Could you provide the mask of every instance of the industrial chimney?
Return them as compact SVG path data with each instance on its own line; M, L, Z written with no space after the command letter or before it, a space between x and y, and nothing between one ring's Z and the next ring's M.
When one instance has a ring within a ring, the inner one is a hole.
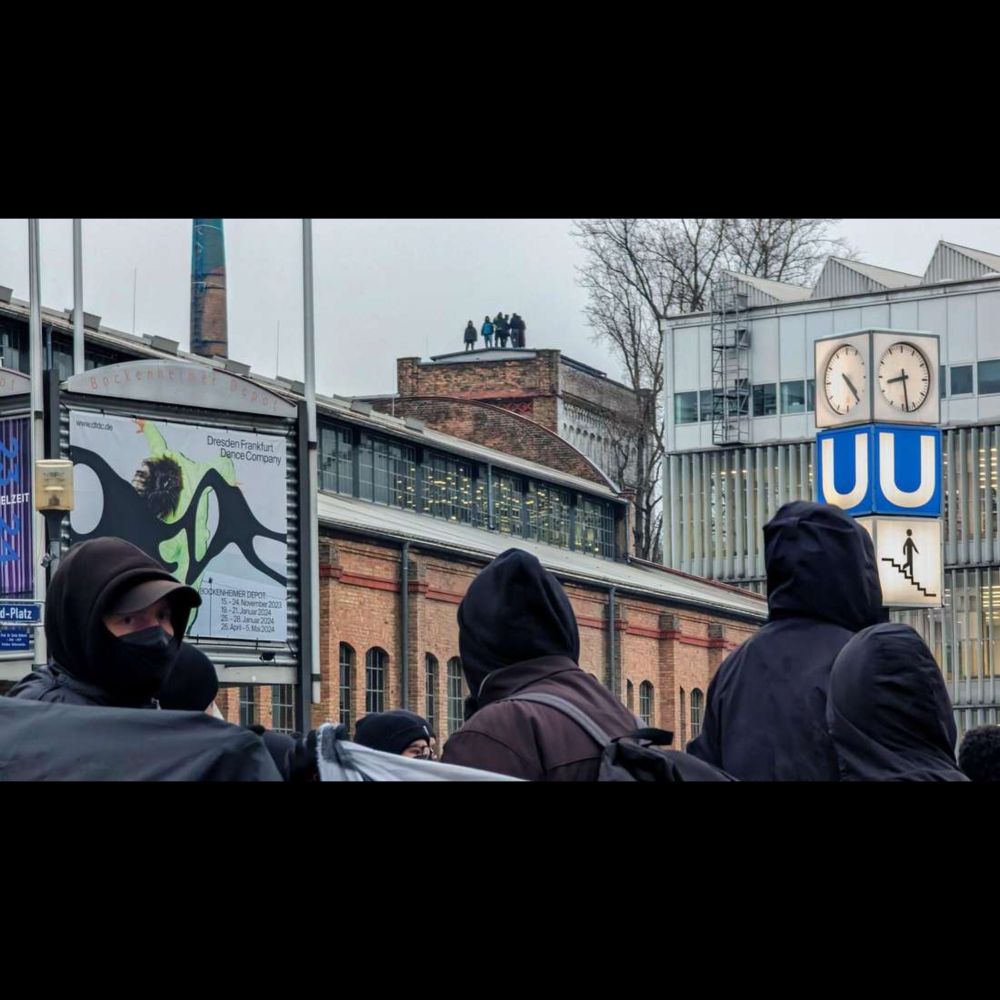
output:
M225 256L222 219L194 219L192 247L190 348L192 353L207 357L228 357Z

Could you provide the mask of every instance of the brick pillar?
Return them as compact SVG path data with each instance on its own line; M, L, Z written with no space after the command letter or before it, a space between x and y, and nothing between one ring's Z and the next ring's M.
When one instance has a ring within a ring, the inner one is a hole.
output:
M416 357L397 358L397 392L400 397L419 395L419 364L421 359Z
M319 540L319 569L320 609L319 642L321 703L311 707L311 720L314 728L328 721L336 721L339 717L339 644L335 642L335 605L338 583L341 571L338 548L332 539L321 536Z
M671 745L673 749L680 749L679 717L677 699L677 687L675 669L675 651L680 632L680 617L673 613L661 613L658 619L658 627L660 631L656 716L660 720L659 727L674 732L674 739Z
M424 656L426 644L424 638L425 633L426 605L425 594L427 589L425 564L411 552L409 563L409 610L408 633L406 637L409 665L409 678L408 693L410 710L422 716L426 714L425 695L425 667Z
M624 679L626 671L623 660L624 648L623 640L628 621L627 610L621 600L620 594L615 597L615 620L610 622L611 605L609 599L604 606L605 627L604 637L605 643L604 666L605 684L618 699L625 703ZM608 633L610 629L614 652L614 672L617 676L612 676L612 664L608 652Z
M724 632L724 627L722 623L714 622L709 622L707 629L707 637L709 641L708 656L709 680L713 678L726 655Z

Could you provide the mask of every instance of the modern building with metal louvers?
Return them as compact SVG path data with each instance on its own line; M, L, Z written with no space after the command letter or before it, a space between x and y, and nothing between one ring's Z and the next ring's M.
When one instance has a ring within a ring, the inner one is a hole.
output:
M942 668L955 708L960 734L977 725L1000 722L1000 526L997 504L997 468L1000 439L1000 256L941 241L922 276L830 257L812 289L726 272L717 284L709 311L669 317L664 330L666 441L663 490L664 562L672 568L764 592L765 578L762 527L784 502L815 498L815 443L813 345L818 338L867 329L921 331L940 335L943 451L945 595L943 609L893 612L892 618L910 623L924 636Z

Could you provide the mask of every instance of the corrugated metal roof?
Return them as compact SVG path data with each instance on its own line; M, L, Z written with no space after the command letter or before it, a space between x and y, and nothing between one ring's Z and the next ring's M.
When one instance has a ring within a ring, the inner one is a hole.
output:
M858 261L834 257L830 257L824 265L810 298L817 299L915 286L922 282L922 277Z
M877 283L887 288L896 288L907 287L921 282L921 276L870 264L861 261L846 259L837 259L845 266L851 268L867 276Z
M774 302L788 302L804 300L810 298L812 292L811 288L740 273L724 269L723 273L746 285L751 289L759 293L761 297L755 302L755 296L751 296L749 302L751 306L770 304Z
M667 570L662 571L604 559L510 536L440 520L428 516L321 492L318 498L318 517L321 525L383 536L402 541L422 542L453 551L458 555L479 557L489 560L511 547L521 548L535 555L547 569L559 576L603 587L613 586L661 600L690 603L706 608L763 620L767 615L766 602L756 595Z
M930 284L947 280L955 280L972 279L990 273L1000 272L1000 256L983 251L965 247L944 241L939 241L923 278L923 283Z

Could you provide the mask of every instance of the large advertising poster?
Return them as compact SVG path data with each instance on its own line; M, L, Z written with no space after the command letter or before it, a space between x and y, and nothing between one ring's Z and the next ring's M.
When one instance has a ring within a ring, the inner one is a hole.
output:
M203 600L188 631L194 637L286 642L287 535L286 442L283 436L183 424L157 419L130 418L70 410L70 457L74 463L75 509L70 517L73 541L110 535L125 538L160 560L178 579L198 589Z
M32 467L30 457L30 417L15 417L0 420L0 596L30 598L33 593L33 508L31 490Z

